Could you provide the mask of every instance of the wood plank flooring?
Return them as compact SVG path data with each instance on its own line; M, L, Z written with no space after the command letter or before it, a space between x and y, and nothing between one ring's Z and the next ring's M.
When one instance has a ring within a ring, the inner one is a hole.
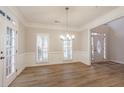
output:
M55 65L43 66L35 67L31 67L27 68L17 77L15 81L12 82L12 84L10 84L10 87L103 87L112 86L110 87L119 86L119 87L122 86L124 87L124 65L111 62L108 62L96 63L90 66L85 65L82 63L78 62L76 63L72 63Z

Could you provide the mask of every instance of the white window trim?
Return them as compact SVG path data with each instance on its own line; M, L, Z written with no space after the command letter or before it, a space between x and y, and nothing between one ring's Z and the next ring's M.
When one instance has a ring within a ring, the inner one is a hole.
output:
M49 55L49 34L41 33L37 33L36 36L36 55L35 53L36 57L36 64L39 64L48 63ZM37 42L37 37L39 36L44 37L44 36L48 38L48 59L43 61L39 61L38 58L38 53L37 49L38 51Z
M64 55L64 39L63 41L63 53L64 61L72 61L73 59L73 39L72 42L72 53L71 58L65 58Z

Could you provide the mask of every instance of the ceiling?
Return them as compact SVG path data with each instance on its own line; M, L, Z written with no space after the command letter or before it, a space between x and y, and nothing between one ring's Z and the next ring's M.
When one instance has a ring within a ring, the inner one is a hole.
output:
M66 15L65 6L17 6L18 11L22 14L27 23L34 23L46 25L62 25L64 26L66 22ZM115 6L98 6L100 7L92 6L70 6L69 9L69 26L72 27L79 27L86 24L100 16L101 16L107 13L116 8ZM58 22L55 22L56 21Z

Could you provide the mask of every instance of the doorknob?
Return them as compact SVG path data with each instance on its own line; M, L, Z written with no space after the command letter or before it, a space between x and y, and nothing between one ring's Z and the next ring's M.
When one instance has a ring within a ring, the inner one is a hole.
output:
M2 57L2 59L5 59L5 57Z
M5 58L6 57L0 57L1 60Z
M3 54L3 51L1 51L1 54Z
M0 57L0 60L2 60L2 57Z

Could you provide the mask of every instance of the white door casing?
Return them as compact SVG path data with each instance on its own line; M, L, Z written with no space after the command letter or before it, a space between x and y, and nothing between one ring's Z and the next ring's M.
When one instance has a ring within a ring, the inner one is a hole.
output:
M4 72L3 65L4 67L2 56L3 58L3 43L2 45L3 41L3 31L4 23L3 25L4 20L0 17L0 87L4 86L3 85L3 77L4 79L3 74L3 70Z
M12 25L12 22L7 20L5 17L0 16L0 58L2 57L3 59L2 60L0 59L0 87L5 86L7 86L15 79L16 75L16 64L17 60L16 62L17 58L17 53L16 52L17 48L17 44L16 40L17 41L16 37L17 35L16 31L17 31L16 27L15 27L13 23ZM12 44L12 40L16 42L14 42L15 47L14 48L15 53L14 58L14 64L15 62L14 66L15 68L13 73L8 76L6 75L7 61L7 46L6 48L7 44L6 46L7 42L7 26L8 27L15 33L14 40L12 39L10 40L9 38L8 40L11 41Z
M17 49L16 45L17 47L16 42L16 29L12 23L7 21L6 20L6 24L4 36L6 37L5 40L4 46L5 56L5 65L4 63L5 70L4 68L5 72L4 75L5 77L4 80L5 78L4 82L5 80L4 85L4 86L8 86L16 77L16 61L17 63L16 58L16 49ZM10 48L11 52L11 54L9 54L9 58L10 57L12 58L8 59L7 53L7 49L8 49L6 42L7 43L8 40L11 44L15 44L14 45L14 48L13 45L9 46L12 48ZM8 39L7 41L7 30L8 28L11 29L11 33L10 33L11 35L14 31L14 38L12 37L10 37L14 39ZM13 67L13 70L11 74L7 75L7 68L12 67ZM9 65L9 67L8 66L9 63L12 65ZM8 63L7 60L9 60L9 61ZM13 60L14 63L12 63ZM13 66L14 64L14 68ZM14 43L13 42L14 40ZM12 53L13 52L15 53Z
M102 33L98 33L94 32L96 33L92 33L91 40L91 51L92 49L91 55L92 59L91 57L92 61L93 62L101 62L106 60L106 40L105 42L106 38L106 34Z
M0 16L0 87L4 86L4 77L5 79L4 74L4 70L5 72L4 67L4 60L5 62L4 55L4 36L5 26L5 22L4 24L5 20L4 18Z

